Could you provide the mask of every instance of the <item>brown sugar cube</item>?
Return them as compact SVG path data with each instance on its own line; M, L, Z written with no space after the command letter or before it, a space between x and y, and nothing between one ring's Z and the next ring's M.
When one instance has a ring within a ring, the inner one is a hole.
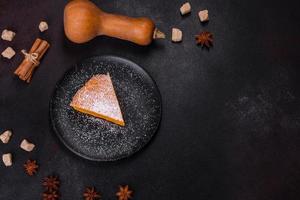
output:
M21 148L26 151L30 152L34 149L35 145L29 142L25 139L24 138L20 145L20 149Z
M8 41L12 41L14 37L16 34L15 32L14 32L6 29L2 31L1 39L2 38L4 40Z
M208 10L201 10L201 12L200 10L198 14L201 22L205 22L209 21Z
M8 167L8 166L12 166L12 154L10 153L5 153L7 154L3 154L2 157L2 158L4 165Z
M10 59L15 55L15 51L10 47L7 47L1 54L2 56L8 59Z
M10 138L12 135L12 131L8 130L4 131L0 136L0 140L5 144L9 142Z
M176 28L172 28L172 41L175 42L181 42L182 40L182 31L180 29Z
M47 29L48 31L48 26L47 22L43 21L41 21L39 25L39 30L42 32L46 31Z
M181 15L183 15L187 14L191 12L191 4L188 2L185 3L181 6L180 11Z

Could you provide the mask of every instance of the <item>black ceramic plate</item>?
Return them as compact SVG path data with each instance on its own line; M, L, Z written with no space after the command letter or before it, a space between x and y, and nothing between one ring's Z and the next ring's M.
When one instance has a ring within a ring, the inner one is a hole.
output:
M113 56L100 56L87 59L79 63L67 72L57 86L50 103L50 116L53 129L65 146L78 155L89 160L102 161L112 161L127 157L138 151L148 143L157 130L161 117L161 101L160 94L156 85L149 75L140 67L136 64L128 60ZM105 74L109 72L119 101L126 125L122 127L107 121L80 113L72 109L69 105L73 96L79 88L95 74Z

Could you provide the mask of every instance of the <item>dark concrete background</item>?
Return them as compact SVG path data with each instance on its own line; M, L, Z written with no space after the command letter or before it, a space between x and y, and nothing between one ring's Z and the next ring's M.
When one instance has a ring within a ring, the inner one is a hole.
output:
M220 0L190 0L193 10L191 16L181 17L178 9L184 1L164 0L126 0L122 1L102 0L94 1L105 10L135 16L149 16L155 21L158 27L170 37L171 27L177 27L183 30L183 43L173 44L170 40L158 41L148 47L139 47L133 44L115 39L100 37L84 45L75 45L66 40L63 31L63 8L67 1L51 0L0 0L0 30L7 28L14 30L17 34L13 42L0 41L0 52L10 45L19 53L12 60L0 59L0 131L11 128L14 133L9 145L0 144L0 153L13 152L14 164L9 169L0 164L0 199L11 200L19 199L26 200L39 199L43 189L41 185L42 178L52 173L59 174L61 181L61 199L66 200L82 199L82 192L86 186L94 186L102 193L103 199L116 199L114 195L119 184L128 184L135 190L134 199L151 200L185 200L189 199L232 200L291 200L300 199L300 101L299 60L300 42L300 23L299 5L298 1ZM84 160L74 155L65 148L50 129L48 111L50 98L56 83L70 66L82 59L93 55L112 54L130 59L145 68L156 81L161 92L163 101L163 116L161 126L156 136L146 148L130 158L110 163L98 163ZM20 49L29 48L36 37L47 39L52 45L34 76L31 84L27 85L16 78L13 72L22 59ZM215 36L213 48L208 51L195 46L194 35L203 30L211 31ZM28 158L36 159L41 168L35 177L29 177L24 173L22 165ZM35 151L28 153L18 147L24 137L37 144ZM209 9L210 21L207 25L201 25L197 16L197 11L205 8ZM43 34L39 33L38 24L43 19L49 23L50 29Z

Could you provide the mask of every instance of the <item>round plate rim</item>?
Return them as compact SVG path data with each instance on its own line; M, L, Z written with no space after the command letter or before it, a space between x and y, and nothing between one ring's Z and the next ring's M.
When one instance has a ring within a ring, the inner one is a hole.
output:
M51 97L49 103L49 115L50 125L53 131L63 145L70 151L76 155L87 160L101 162L110 162L120 160L134 155L138 152L146 147L152 140L154 136L157 132L160 126L160 125L162 118L162 99L160 91L156 83L150 74L143 68L134 62L126 58L113 55L95 55L93 56L84 58L81 60L77 62L64 72L62 76L60 78L55 85L54 89L52 92ZM56 91L58 87L63 80L66 74L73 70L78 64L83 62L87 60L93 59L94 58L101 58L103 59L110 58L119 60L124 61L133 65L134 65L140 70L147 76L148 76L153 83L154 87L158 94L159 106L159 120L156 127L155 126L154 132L149 139L143 146L139 148L129 155L121 156L117 158L113 159L109 159L93 158L79 152L75 150L65 142L58 130L53 122L53 118L52 114L53 108L53 100L56 93Z

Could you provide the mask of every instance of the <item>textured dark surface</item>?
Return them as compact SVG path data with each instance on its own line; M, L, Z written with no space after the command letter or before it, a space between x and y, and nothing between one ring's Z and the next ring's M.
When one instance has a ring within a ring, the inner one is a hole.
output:
M225 0L190 0L193 10L191 16L181 17L178 10L183 1L165 0L126 0L122 1L108 0L94 1L107 11L137 16L147 15L153 18L160 29L170 37L171 26L183 29L183 43L173 44L168 40L156 42L148 47L140 47L126 42L104 37L98 38L84 45L75 45L67 41L63 33L62 17L64 4L68 1L48 0L0 0L0 29L9 28L16 30L17 35L13 42L0 41L0 51L10 44L18 52L23 48L29 48L35 38L40 36L48 40L52 45L34 76L31 85L26 85L13 76L13 72L22 59L20 52L11 61L0 58L0 130L11 128L15 131L11 141L8 145L0 144L0 153L12 152L14 156L14 165L10 169L0 165L0 199L12 200L17 199L28 200L39 199L42 191L41 178L53 172L60 175L62 200L80 199L85 186L94 186L102 192L104 199L114 199L118 184L129 184L135 191L134 198L141 200L185 200L190 199L229 200L291 200L300 199L300 103L299 54L300 50L299 5L298 1ZM158 133L146 148L128 159L110 163L96 163L82 159L68 151L50 130L49 121L49 101L56 83L72 65L84 58L104 54L112 54L127 58L144 67L155 80L162 95L163 111L161 125ZM214 47L208 51L195 46L194 34L204 30L210 30L214 35ZM22 164L29 158L37 159L41 169L35 177L27 177L23 171ZM17 147L23 138L27 138L37 145L35 150L28 154ZM197 17L197 10L208 7L211 22L202 26ZM49 22L50 29L41 35L36 27L42 18Z
M90 160L99 161L113 161L125 158L137 152L148 143L157 130L161 119L161 98L157 87L149 75L140 67L129 60L113 56L99 56L83 60L75 65L72 69L68 71L57 85L56 89L50 103L50 116L53 129L64 144L72 151L82 157ZM78 112L69 106L75 93L89 80L95 75L100 74L106 74L109 73L119 102L125 123L124 127L116 125L116 124Z

